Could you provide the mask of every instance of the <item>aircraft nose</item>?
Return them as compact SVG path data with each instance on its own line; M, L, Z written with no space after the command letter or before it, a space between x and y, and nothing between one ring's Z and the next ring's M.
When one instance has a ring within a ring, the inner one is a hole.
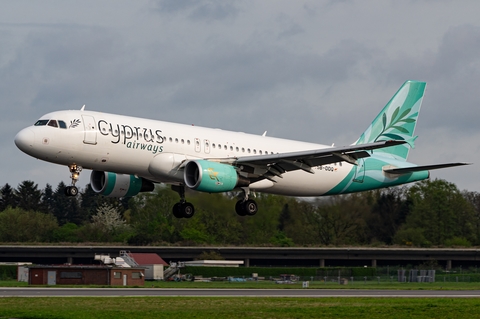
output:
M17 147L24 152L28 152L33 146L34 142L34 133L30 128L26 128L17 133L15 137L14 141Z

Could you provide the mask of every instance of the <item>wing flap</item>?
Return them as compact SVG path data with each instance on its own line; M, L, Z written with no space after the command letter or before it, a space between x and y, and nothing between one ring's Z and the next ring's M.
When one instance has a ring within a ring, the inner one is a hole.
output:
M301 163L305 164L311 167L329 164L344 161L348 158L350 162L360 158L368 157L370 156L367 151L382 148L404 144L406 142L402 140L390 140L365 144L340 147L327 147L320 149L295 152L281 153L277 154L261 155L241 157L234 159L226 159L225 162L233 164L268 165L279 163L287 161ZM297 167L296 169L301 169Z

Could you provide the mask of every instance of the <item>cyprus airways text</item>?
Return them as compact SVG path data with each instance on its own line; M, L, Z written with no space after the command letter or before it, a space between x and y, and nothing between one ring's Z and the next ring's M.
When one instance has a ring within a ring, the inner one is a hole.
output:
M115 144L119 143L124 144L127 148L138 149L149 151L155 154L163 151L163 146L157 145L164 143L164 137L161 135L162 131L148 128L119 124L113 124L103 120L99 120L98 123L99 132L105 136L111 135L114 139L110 141ZM158 143L156 144L147 144L149 143Z

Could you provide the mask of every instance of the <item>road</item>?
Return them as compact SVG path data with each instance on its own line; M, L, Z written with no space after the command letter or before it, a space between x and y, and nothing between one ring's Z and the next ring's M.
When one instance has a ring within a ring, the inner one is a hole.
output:
M374 290L346 289L171 289L149 288L38 288L0 287L0 297L105 297L120 296L124 297L145 296L161 296L166 297L171 296L198 297L321 297L411 297L419 297L476 298L480 298L480 290Z

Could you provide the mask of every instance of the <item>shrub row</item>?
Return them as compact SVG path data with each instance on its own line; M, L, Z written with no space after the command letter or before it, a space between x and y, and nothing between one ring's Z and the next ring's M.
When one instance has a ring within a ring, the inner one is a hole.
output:
M329 276L338 276L339 274L343 277L376 276L376 268L370 268L359 267L347 268L338 267L316 268L280 267L196 267L188 266L182 269L183 274L189 273L195 276L212 277L251 277L253 273L257 273L261 277L278 277L283 274L293 274L297 276L307 277L318 276L322 277Z

